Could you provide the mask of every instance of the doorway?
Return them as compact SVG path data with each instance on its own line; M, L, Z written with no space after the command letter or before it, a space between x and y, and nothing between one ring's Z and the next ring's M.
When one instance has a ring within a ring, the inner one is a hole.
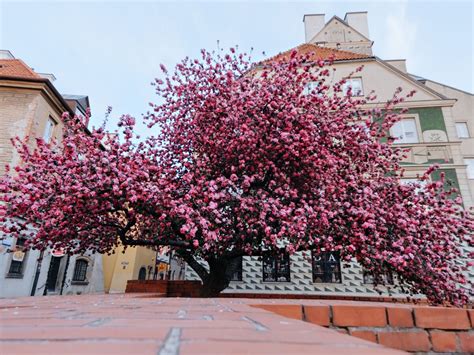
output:
M60 264L62 259L62 257L56 257L52 256L51 259L49 267L48 275L46 284L46 288L48 293L52 293L56 292L58 275L59 273Z
M145 280L146 278L146 269L145 267L141 267L139 271L138 279L141 280Z

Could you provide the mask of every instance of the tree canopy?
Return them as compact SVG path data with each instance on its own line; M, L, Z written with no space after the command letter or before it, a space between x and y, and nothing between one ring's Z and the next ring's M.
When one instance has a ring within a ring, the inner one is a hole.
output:
M142 138L137 134L136 119L126 114L120 118L116 134L108 134L103 127L85 133L80 117L62 116L67 125L62 141L47 144L39 138L33 150L23 138L14 140L23 162L0 181L0 221L4 232L18 236L30 226L36 227L28 244L34 248L61 247L71 254L92 250L102 253L111 252L117 245L172 246L216 293L229 284L227 265L238 256L311 250L315 252L338 251L344 261L355 260L381 284L387 271L397 275L398 284L412 294L423 293L433 303L463 304L469 299L466 290L471 286L463 273L469 265L461 251L461 244L470 242L474 224L471 215L462 208L461 197L451 198L456 191L444 189L443 182L429 179L434 167L419 177L425 184L401 184L403 150L396 147L388 134L390 126L400 119L398 105L413 93L402 96L399 89L387 104L375 105L377 98L373 93L361 98L343 92L344 81L333 82L334 67L330 61L313 61L294 52L289 60L251 64L247 56L231 50L228 54L214 55L203 50L201 60L184 59L170 74L162 65L163 76L154 83L159 100L144 117L149 135ZM197 262L198 258L208 261L210 269L206 270Z

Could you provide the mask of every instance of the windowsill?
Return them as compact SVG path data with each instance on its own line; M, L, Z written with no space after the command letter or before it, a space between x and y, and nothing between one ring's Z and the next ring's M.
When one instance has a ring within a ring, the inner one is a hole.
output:
M7 273L6 278L17 279L21 279L23 278L23 274L8 274Z
M291 280L289 281L263 281L262 279L262 283L267 284L292 284Z
M90 283L87 281L73 281L72 280L71 285L87 285Z
M343 284L342 280L341 282L318 282L312 281L313 285L322 285L326 286L331 285L341 285Z

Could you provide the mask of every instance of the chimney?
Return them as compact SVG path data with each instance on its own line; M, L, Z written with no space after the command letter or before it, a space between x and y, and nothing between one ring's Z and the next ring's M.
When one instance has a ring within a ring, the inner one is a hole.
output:
M393 60L385 60L385 62L386 62L399 70L405 73L407 73L406 60L407 59L395 59Z
M345 14L344 20L348 25L352 27L366 37L369 38L368 20L366 11L362 12L349 12Z
M317 34L322 30L325 24L325 14L306 14L303 18L304 25L305 29L305 42L308 43Z

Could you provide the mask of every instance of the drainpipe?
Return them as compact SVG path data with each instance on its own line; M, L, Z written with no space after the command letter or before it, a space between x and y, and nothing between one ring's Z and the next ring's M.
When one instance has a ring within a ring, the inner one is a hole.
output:
M31 292L30 296L35 296L36 290L41 270L41 267L43 258L44 250L41 250L40 254L37 260L35 276Z
M63 290L66 279L68 269L69 265L70 256L71 255L67 254L66 264L65 269L61 286L60 295L64 294L63 293Z

